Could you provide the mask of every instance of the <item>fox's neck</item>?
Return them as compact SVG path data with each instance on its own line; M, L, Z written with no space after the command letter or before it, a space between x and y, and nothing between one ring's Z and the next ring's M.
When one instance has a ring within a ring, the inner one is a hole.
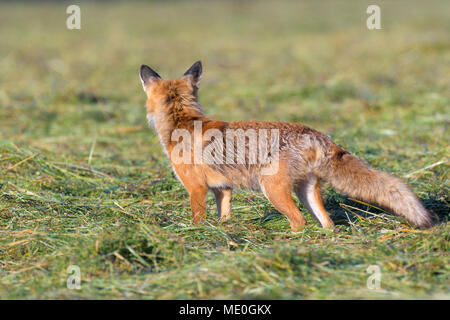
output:
M197 104L193 105L183 106L174 106L169 112L156 114L152 116L148 116L149 123L153 124L155 130L166 153L168 153L168 149L170 144L173 131L177 129L186 129L190 131L194 128L194 121L203 121L207 119L203 114L201 107Z

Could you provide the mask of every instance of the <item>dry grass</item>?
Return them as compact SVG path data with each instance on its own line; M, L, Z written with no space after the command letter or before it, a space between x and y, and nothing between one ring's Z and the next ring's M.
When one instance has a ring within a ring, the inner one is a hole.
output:
M365 23L367 3L358 1L205 2L177 2L163 3L82 3L82 31L70 31L65 28L65 3L0 3L0 298L22 298L203 298L333 298L449 298L448 155L450 29L449 4L441 1L399 1L382 3L382 31L367 31ZM275 211L261 194L238 191L233 196L233 220L223 224L215 220L213 197L208 199L209 214L205 224L192 226L187 194L173 175L155 134L146 128L144 97L138 77L139 64L146 63L168 78L178 77L197 59L203 60L205 70L199 99L209 115L226 120L257 119L301 122L329 134L338 143L377 168L404 177L432 213L438 225L427 231L412 230L405 222L367 204L348 199L329 188L325 190L326 206L338 226L335 233L322 230L308 213L309 224L303 233L291 234L287 220ZM366 288L368 265L379 265L383 273L380 292ZM68 265L81 267L81 290L71 290L66 287Z

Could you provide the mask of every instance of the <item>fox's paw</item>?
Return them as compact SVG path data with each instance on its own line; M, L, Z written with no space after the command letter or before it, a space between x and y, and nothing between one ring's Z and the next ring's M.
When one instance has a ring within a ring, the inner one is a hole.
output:
M221 222L225 222L230 220L231 219L231 215L223 215L219 217L219 221Z

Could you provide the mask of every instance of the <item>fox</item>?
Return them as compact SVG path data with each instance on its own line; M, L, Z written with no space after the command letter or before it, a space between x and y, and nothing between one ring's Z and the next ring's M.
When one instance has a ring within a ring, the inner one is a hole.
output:
M139 74L143 89L146 94L146 108L148 123L154 128L162 146L170 161L174 174L183 185L189 194L193 223L197 224L206 218L206 201L208 190L214 194L219 221L225 221L231 219L231 199L233 190L240 188L260 190L277 211L284 215L289 221L291 231L296 232L302 231L307 222L292 197L292 192L324 229L334 229L334 223L324 207L321 195L321 183L327 182L338 191L347 195L382 207L405 219L413 226L419 228L428 228L433 225L430 215L416 196L403 181L385 172L374 169L332 141L330 137L303 124L271 121L243 121L229 122L213 119L206 116L199 102L198 95L203 69L201 61L196 61L178 80L163 80L159 74L147 65L141 65ZM232 145L233 139L228 139L228 132L265 132L267 137L278 137L277 143L269 142L265 149L271 149L266 155L265 161L253 161L248 154L255 148L255 140L249 139L252 135L244 136L244 148L239 150ZM195 160L196 146L214 151L208 157ZM180 148L180 132L194 137L194 146L190 143L182 143L184 149ZM224 150L230 151L231 156L227 155L227 163L216 161L205 161L225 154ZM215 132L214 139L204 135L211 131ZM245 155L239 154L244 149Z

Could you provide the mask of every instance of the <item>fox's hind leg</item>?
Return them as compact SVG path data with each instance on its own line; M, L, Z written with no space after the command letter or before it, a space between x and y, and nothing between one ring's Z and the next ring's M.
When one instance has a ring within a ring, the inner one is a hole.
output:
M320 191L320 181L316 176L311 175L306 179L298 183L294 186L294 190L296 194L299 199L308 210L319 222L323 228L330 229L334 228L334 223L330 218L323 205L321 196Z
M190 205L192 213L193 222L197 223L205 219L206 213L206 199L208 188L204 182L200 179L198 174L195 172L193 167L181 165L173 165L174 171L181 182L182 182L189 194L190 200Z
M217 206L218 217L221 221L225 221L230 219L231 217L231 199L232 189L228 188L221 189L217 188L213 188L215 189L212 189L213 193L214 193Z
M307 223L305 219L297 207L291 195L291 186L278 180L267 179L260 182L264 194L267 198L278 211L286 216L290 223L291 229L293 231L301 231L303 227Z

